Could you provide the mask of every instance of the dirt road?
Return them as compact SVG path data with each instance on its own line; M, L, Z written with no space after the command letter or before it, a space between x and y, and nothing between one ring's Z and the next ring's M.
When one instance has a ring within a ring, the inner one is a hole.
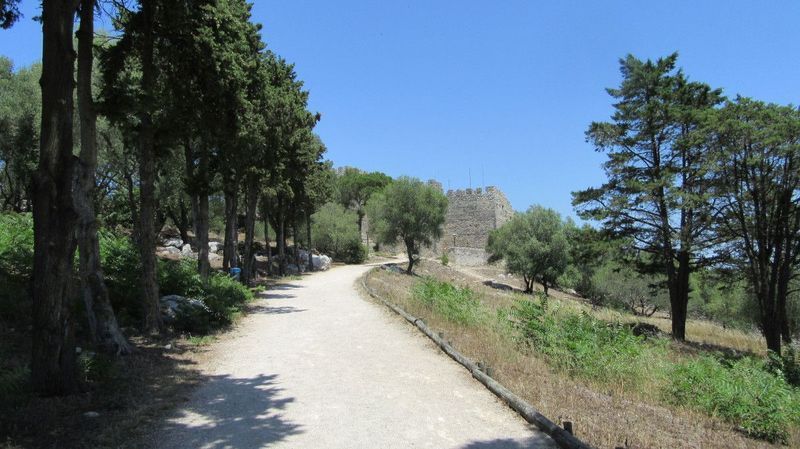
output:
M233 334L214 345L211 366L204 368L208 379L154 436L155 446L166 448L256 448L263 447L296 448L503 448L555 447L550 439L532 428L414 329L383 308L360 297L354 283L370 267L344 266L287 283L269 291Z

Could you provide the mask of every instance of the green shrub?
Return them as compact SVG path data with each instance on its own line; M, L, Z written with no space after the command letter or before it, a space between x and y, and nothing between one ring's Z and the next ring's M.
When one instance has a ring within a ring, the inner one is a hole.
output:
M30 319L31 307L28 291L29 280L32 274L33 258L33 227L32 216L27 214L2 213L0 217L0 286L0 319L12 322L26 322Z
M367 258L367 250L361 242L361 238L358 229L358 218L357 214L336 203L327 203L312 215L312 234L313 246L319 251L330 256L337 261L348 263L362 263Z
M240 309L243 304L253 299L253 293L245 286L223 273L216 273L209 277L208 285L205 287L201 298L211 310L217 324L229 324Z
M141 270L140 258L138 250L128 236L105 231L100 233L100 254L106 285L109 291L110 300L119 320L126 324L135 324L142 315L140 276Z
M364 262L367 258L368 252L366 246L361 243L360 239L350 239L344 243L342 248L335 259L348 264L359 264Z
M446 266L449 265L449 258L447 253L445 252L444 252L441 257L440 262L441 260L442 265Z
M543 295L540 300L518 299L506 314L522 343L545 355L549 362L573 375L606 384L624 385L632 390L641 389L649 378L661 375L660 368L666 355L665 343L645 343L642 338L634 335L629 327L618 323L608 323L597 319L586 313L552 310Z
M672 381L666 392L667 400L677 405L682 405L701 410L713 416L718 416L740 427L752 437L765 439L771 442L788 443L788 429L791 425L800 423L800 392L788 385L784 379L769 372L762 361L747 357L731 362L722 360L709 356L703 356L683 363L677 364L670 375Z
M462 324L475 324L481 319L482 311L481 304L474 291L466 287L461 288L446 282L441 282L432 278L425 278L416 285L414 291L414 298L431 308L451 321Z
M0 217L0 275L12 279L26 281L32 275L34 237L33 232L33 223L32 216L28 214L2 213Z
M194 260L188 259L182 259L178 261L168 260L159 260L159 287L161 296L170 295L177 295L187 297L198 297L202 295L203 289L201 280L197 270L197 264Z

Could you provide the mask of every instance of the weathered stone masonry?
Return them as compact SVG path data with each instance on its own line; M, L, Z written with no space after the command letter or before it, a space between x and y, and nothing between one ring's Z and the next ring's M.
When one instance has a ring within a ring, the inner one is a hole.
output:
M481 189L451 190L447 191L448 205L443 236L438 245L438 250L447 252L448 256L454 263L462 265L483 265L488 258L485 248L491 231L501 226L513 216L514 211L504 194L497 187L489 186L485 191Z

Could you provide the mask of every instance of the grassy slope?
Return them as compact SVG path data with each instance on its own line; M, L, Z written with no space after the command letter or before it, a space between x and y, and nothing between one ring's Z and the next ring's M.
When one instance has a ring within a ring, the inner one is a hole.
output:
M700 447L719 448L760 448L777 447L766 442L748 438L723 421L684 408L665 406L661 393L665 378L646 379L633 387L622 382L612 383L565 375L564 370L554 367L534 352L520 350L509 330L489 323L493 320L484 320L472 325L457 324L413 297L419 279L381 271L371 276L371 285L387 298L402 306L411 313L422 318L435 329L442 331L455 347L476 361L482 361L492 368L494 376L505 385L537 407L547 416L556 421L569 420L574 422L579 436L591 444L601 447L622 446L656 448ZM427 260L419 269L419 273L471 288L477 292L486 316L495 316L498 310L507 310L513 303L515 295L482 286L474 272L460 272ZM689 327L689 341L709 343L747 352L756 352L761 344L759 337L736 331L724 330L710 323L692 322ZM583 302L567 299L566 295L557 295L562 299L554 298L551 305L567 310L584 311L603 320L636 321L637 317L606 310L594 310ZM697 344L677 345L669 342L665 350L668 357L679 359L702 351L702 346ZM795 428L791 431L790 446L800 445L800 432ZM669 322L656 318L649 321L663 328Z

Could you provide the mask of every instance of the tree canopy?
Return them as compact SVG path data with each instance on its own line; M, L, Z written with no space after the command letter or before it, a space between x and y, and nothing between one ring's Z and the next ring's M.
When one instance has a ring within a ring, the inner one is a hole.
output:
M569 259L570 246L566 235L566 225L557 212L538 206L533 206L524 213L517 213L504 225L490 233L487 248L492 261L503 260L511 273L522 275L525 283L525 293L533 292L533 283L538 282L542 284L545 294L566 269Z
M405 246L409 261L407 273L412 273L415 260L422 246L428 246L442 235L447 203L447 199L440 189L435 186L424 183L418 179L409 177L400 177L387 186L384 191L372 195L367 207L377 240L382 243L391 244L402 242Z
M606 228L619 236L631 238L636 248L654 255L650 270L664 272L670 294L673 338L685 340L686 314L689 296L689 280L691 272L706 262L707 249L714 241L712 224L713 202L709 180L708 142L703 137L704 122L723 98L721 92L702 83L690 82L676 66L676 53L654 61L642 61L631 55L620 61L622 80L619 88L607 90L615 101L612 122L592 122L587 132L587 140L609 156L603 167L609 180L600 187L574 193L573 201L582 217L601 220Z

